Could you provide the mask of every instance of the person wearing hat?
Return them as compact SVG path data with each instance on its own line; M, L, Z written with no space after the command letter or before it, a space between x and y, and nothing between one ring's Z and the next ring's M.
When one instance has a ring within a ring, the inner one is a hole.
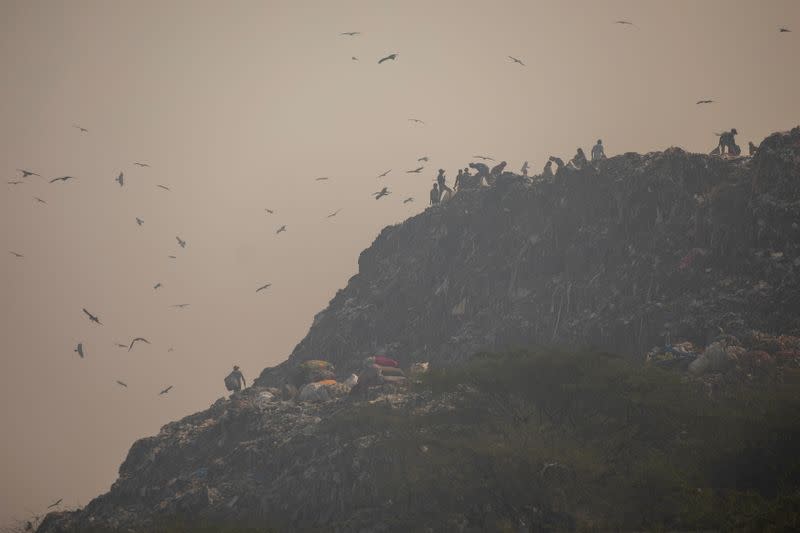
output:
M227 389L231 391L236 392L241 391L246 385L245 379L238 366L234 365L233 370L225 379L225 384Z

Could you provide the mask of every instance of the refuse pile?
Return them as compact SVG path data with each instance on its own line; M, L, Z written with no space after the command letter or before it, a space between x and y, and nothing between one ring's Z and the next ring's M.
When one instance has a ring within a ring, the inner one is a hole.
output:
M741 338L751 330L800 336L800 128L766 137L753 157L726 158L687 152L678 148L645 154L628 153L607 158L578 170L566 167L551 179L536 175L531 179L505 172L492 187L463 190L443 205L385 229L359 258L359 271L315 318L309 331L284 364L265 370L256 382L263 385L281 383L293 366L322 352L342 372L360 372L362 361L377 350L407 366L414 361L429 361L435 366L457 363L483 350L498 351L515 346L554 345L569 349L594 348L637 357L670 338L687 340L699 347L708 346L721 331Z

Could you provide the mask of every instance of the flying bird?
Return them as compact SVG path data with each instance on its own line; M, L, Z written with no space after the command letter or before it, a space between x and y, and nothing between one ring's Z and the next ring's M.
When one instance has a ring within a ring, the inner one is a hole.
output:
M390 169L377 176L377 178L381 178L384 177L389 174L392 170L393 169Z
M635 25L631 22L626 20L618 20L614 22L616 23L614 24L624 25L628 25L633 26Z
M182 309L189 306L191 304L185 303L183 304L176 304L171 306L171 307L176 308L180 308Z
M132 340L128 348L128 352L129 350L130 352L136 342L141 341L146 343L148 344L152 344L146 339L141 337L137 337Z
M525 64L519 59L509 55L510 56L506 56L510 59L515 63L522 65L520 66L525 66Z
M119 348L128 348L128 345L120 343L115 343L115 346Z
M97 316L93 315L87 310L83 307L83 312L89 317L90 321L94 322L100 325L102 325Z
M78 355L82 358L84 358L84 354L83 347L82 343L78 343L76 349L75 347L74 352L78 353Z
M153 288L155 290L159 289L159 288L163 285L159 282L155 284Z
M73 124L73 127L80 130L83 133L88 133L88 129L85 128L75 124Z
M47 202L42 199L38 197L34 197L35 200L40 203L47 204Z
M421 166L413 170L407 170L406 173L420 173L424 168L424 166Z
M410 118L407 120L415 123L419 123L424 125L425 123L425 122L419 119L414 118Z
M266 212L270 214L274 214L274 211L270 209L265 209Z
M141 218L137 217L136 216L136 221L137 225L142 226L144 222Z
M119 176L114 180L117 181L121 187L124 185L124 179L123 172L120 172Z
M50 180L50 183L53 183L57 181L61 181L66 182L66 181L71 179L75 179L74 177L68 176L63 176L65 177L54 178Z
M417 159L418 162L427 162L429 161L429 157L428 156L424 156Z
M378 200L383 197L388 195L391 194L387 187L384 187L382 190L372 194L375 196L375 199Z
M709 100L700 100L696 102L696 105L705 104L709 104L714 102L714 100L707 99Z
M276 234L280 234L281 232L285 232L286 230L286 225L282 225L276 232Z
M791 32L791 30L787 28L783 27L782 26L779 30L780 33L784 33Z
M172 191L169 188L163 185L158 184L157 187L161 188L168 191Z
M6 183L13 185L16 185L24 183L23 181L10 181Z
M168 257L172 259L176 259L177 257L173 255L169 255Z
M174 387L171 385L169 386L161 391L160 391L159 395L165 395Z
M64 499L60 498L55 502L47 507L48 509L51 508L58 506L62 501Z
M405 204L415 201L413 197L408 197L410 198L406 198L403 202Z
M22 258L25 256L23 255L13 251L10 251L8 252L18 258Z
M343 32L339 34L342 36L351 36L351 37L360 35L362 33L357 31L356 31L354 32Z
M352 56L351 59L351 60L356 61L358 61L358 58L356 56Z
M150 165L146 163L137 162L132 163L140 167L148 167L149 169Z
M478 159L485 160L494 161L496 160L492 158L487 156L478 155L474 155L473 158Z
M182 240L180 237L176 236L176 239L181 248L185 248L186 246L186 241Z
M129 386L126 383L119 380L116 380L116 383L121 386L126 388Z
M337 210L327 216L326 218L331 218L336 216L341 210L342 209L337 209Z
M27 170L22 169L18 169L16 170L22 173L22 177L25 178L29 176L33 176L42 177L38 174Z
M317 177L315 181L322 181L329 180L329 177L319 177L318 179Z
M269 288L272 284L270 283L268 283L262 286L257 289L256 288L256 293L261 292L259 291Z
M396 60L399 54L398 53L394 53L384 57L378 61L378 64L380 64L388 60Z

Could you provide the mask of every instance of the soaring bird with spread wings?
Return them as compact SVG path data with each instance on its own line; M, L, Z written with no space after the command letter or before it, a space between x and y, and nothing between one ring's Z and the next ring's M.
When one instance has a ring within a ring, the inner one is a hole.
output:
M283 232L287 231L286 226L287 225L282 225L276 232L276 234L279 234Z
M159 395L165 395L174 387L171 385L169 386L161 391L160 391Z
M136 342L140 341L148 344L152 344L146 339L141 337L137 337L132 340L128 348L128 351L132 351L131 350Z
M378 200L383 197L388 195L392 193L385 186L382 190L372 194L375 196L375 199Z
M407 170L406 173L420 173L424 168L424 166L421 166L413 170Z
M696 102L696 105L705 104L709 104L714 102L714 100L708 99L706 100L700 100Z
M90 320L91 321L96 323L99 325L103 325L100 321L98 317L90 313L87 309L83 308L82 307L83 312L87 315Z
M84 358L84 354L83 347L82 343L78 343L74 351L76 353L82 358Z
M268 283L264 285L255 290L256 294L257 293L270 287L271 287L272 283Z
M61 181L65 182L72 179L76 179L74 177L70 176L63 176L65 177L60 177L51 179L49 183L53 183L57 181Z
M380 59L377 64L381 64L386 61L391 60L396 60L399 55L398 53L394 53Z
M34 176L41 177L40 174L35 173L24 169L18 169L16 170L22 173L22 177L25 178L29 176Z
M515 63L516 63L522 66L527 66L519 59L509 55L510 56L506 56Z
M348 36L352 37L357 36L361 34L361 32L355 31L351 32L343 32L339 34L342 36Z
M381 178L386 176L393 170L391 169L388 170L377 176L377 178Z

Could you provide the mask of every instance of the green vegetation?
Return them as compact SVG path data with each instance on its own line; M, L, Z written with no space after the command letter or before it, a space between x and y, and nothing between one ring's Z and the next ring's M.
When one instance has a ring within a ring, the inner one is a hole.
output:
M338 433L384 435L393 459L382 466L381 483L377 490L410 512L396 524L412 526L423 514L470 509L469 522L494 530L514 530L521 520L536 530L577 531L708 529L731 531L779 531L800 529L800 388L796 385L742 384L710 397L703 383L687 381L683 376L632 363L609 354L517 353L478 356L470 364L431 372L415 389L451 403L456 407L412 415L380 404L364 404L329 421Z

